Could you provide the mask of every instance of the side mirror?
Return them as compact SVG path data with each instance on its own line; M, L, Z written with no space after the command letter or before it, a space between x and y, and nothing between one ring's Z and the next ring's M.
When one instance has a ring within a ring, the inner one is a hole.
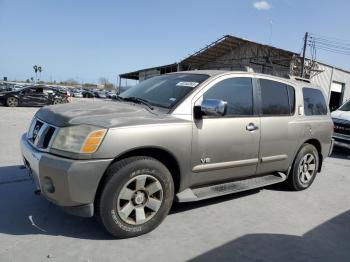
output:
M209 116L223 116L226 114L227 110L227 102L222 100L216 99L204 99L201 104L200 106L196 106L194 111L195 115L195 118L200 118L204 115Z

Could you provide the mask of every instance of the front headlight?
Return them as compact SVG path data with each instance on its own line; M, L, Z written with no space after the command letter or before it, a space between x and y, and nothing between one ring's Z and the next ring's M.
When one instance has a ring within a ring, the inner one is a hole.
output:
M79 125L75 126L60 128L58 133L54 139L52 146L51 148L65 151L77 153L93 153L97 150L103 139L107 131L107 130L100 127L93 126L89 125Z

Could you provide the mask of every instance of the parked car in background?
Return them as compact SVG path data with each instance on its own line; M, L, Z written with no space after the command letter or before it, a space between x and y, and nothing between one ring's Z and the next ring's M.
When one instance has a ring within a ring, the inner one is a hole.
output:
M350 100L346 102L340 107L335 111L334 110L331 114L333 120L334 126L334 130L333 137L335 140L335 145L338 146L350 149Z
M291 190L300 191L310 187L332 149L333 123L321 89L301 81L295 81L266 75L245 72L207 71L196 70L156 76L146 80L119 95L118 100L93 103L75 103L65 106L46 107L39 110L34 117L27 133L22 136L21 147L25 165L30 170L42 193L47 199L72 214L88 217L96 216L109 233L119 238L134 237L152 231L166 218L174 200L181 202L196 201L284 182ZM37 136L38 132L46 135Z
M94 92L89 90L83 90L82 93L83 97L86 98L94 98L95 96Z
M80 90L73 90L72 93L72 97L78 98L82 98L83 96L82 91Z
M103 91L98 90L100 91L95 91L94 93L95 97L100 98L107 98L106 93L107 92Z
M107 98L114 99L118 96L117 95L115 92L111 91L107 91L106 94Z
M9 91L13 91L14 85L14 84L5 83L1 83L0 86L0 92Z
M20 85L14 85L14 86L11 91L18 91L24 88L24 86Z
M44 86L33 86L29 87L26 87L16 91L9 91L0 93L0 103L7 106L11 107L22 106L41 106L53 104L59 104L68 102L66 95L52 88Z

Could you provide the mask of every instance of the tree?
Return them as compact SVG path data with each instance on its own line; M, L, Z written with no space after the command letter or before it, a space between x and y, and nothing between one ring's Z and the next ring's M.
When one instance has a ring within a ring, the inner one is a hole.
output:
M67 79L66 81L62 82L67 85L78 85L79 83L79 82L72 78L69 78L71 79Z
M109 81L106 77L100 77L99 79L99 83L105 87L102 88L109 90L110 90L114 89L114 85L110 82Z
M92 83L84 83L83 86L83 88L90 89L96 89L97 87L97 85Z

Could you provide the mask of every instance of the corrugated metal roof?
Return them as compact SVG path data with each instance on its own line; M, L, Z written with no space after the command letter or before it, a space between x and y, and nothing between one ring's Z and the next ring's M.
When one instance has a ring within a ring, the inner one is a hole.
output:
M280 52L282 56L288 56L299 55L295 53L268 45L258 43L245 39L229 35L226 35L221 38L217 40L209 45L201 49L195 53L184 59L179 63L184 64L190 64L203 63L214 60L219 57L224 55L229 52L233 51L236 48L238 48L247 43L274 50Z
M292 56L300 56L297 53L272 46L259 43L242 38L237 37L230 35L226 35L208 45L191 55L183 59L179 62L161 66L147 68L118 75L122 78L139 80L139 73L152 70L158 70L162 74L177 71L179 63L183 68L191 69L194 65L198 65L207 63L213 61L222 56L246 44L251 44L257 46L261 48L265 48L273 51L274 55L269 58L276 60L273 62L276 64L282 63L283 65L286 61L290 61ZM247 57L246 59L254 59L254 57L251 58ZM242 58L238 58L235 60L244 59ZM341 69L347 72L347 70ZM234 59L232 59L231 64Z
M144 71L155 70L164 71L168 71L172 72L172 70L167 70L170 68L177 68L178 64L184 65L188 65L208 62L223 55L244 44L248 43L271 49L280 52L281 56L289 57L297 54L296 53L271 46L258 43L245 39L237 37L230 35L226 35L215 41L191 55L185 58L178 63L176 63L160 66L147 68L127 73L125 73L118 75L122 78L132 79L139 80L139 73Z

